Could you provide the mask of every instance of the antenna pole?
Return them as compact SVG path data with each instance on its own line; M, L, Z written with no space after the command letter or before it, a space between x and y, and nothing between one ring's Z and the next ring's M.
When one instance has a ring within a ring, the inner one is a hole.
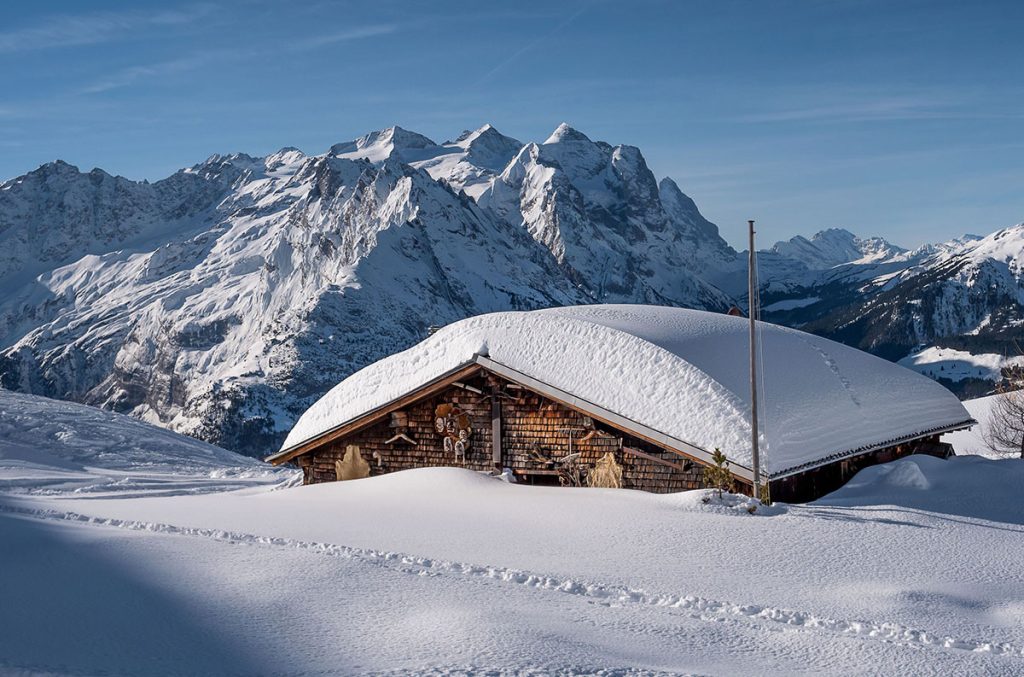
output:
M754 220L748 220L749 234L748 293L750 383L751 401L751 421L753 488L754 498L761 499L761 481L758 436L757 377L755 312L757 291L756 287L754 231Z

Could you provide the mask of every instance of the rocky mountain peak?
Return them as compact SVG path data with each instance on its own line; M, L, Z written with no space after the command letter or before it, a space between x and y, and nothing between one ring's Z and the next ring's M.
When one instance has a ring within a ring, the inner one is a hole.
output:
M568 123L562 122L543 143L546 144L553 144L565 142L585 142L592 143L591 139L581 132L571 127Z
M483 312L596 302L649 303L723 310L736 301L721 289L745 289L745 263L672 179L656 180L637 147L595 142L563 123L544 144L518 142L487 124L442 145L398 126L379 130L311 157L289 146L260 159L243 154L219 155L150 185L54 162L1 185L0 212L0 379L5 387L83 401L130 413L253 454L275 445L297 415L313 400L352 371L422 339L428 327ZM970 244L984 263L959 258L966 244L929 259L949 263L941 272L922 264L926 256L883 258L895 246L835 229L781 243L762 259L765 281L781 279L803 296L825 298L834 287L816 291L826 276L850 268L856 283L835 298L853 299L874 275L911 276L915 266L981 292L998 282L1010 292L1022 234L1013 229Z
M375 162L380 162L393 154L403 161L412 161L418 159L424 159L443 150L435 142L424 136L397 126L393 126L388 128L369 133L352 141L336 144L330 148L329 154L338 157L351 159L362 158Z
M876 259L887 258L907 251L890 243L882 238L860 238L844 228L829 228L817 232L810 239L799 235L788 240L775 243L770 251L790 259L801 262L811 270L821 270L865 258Z

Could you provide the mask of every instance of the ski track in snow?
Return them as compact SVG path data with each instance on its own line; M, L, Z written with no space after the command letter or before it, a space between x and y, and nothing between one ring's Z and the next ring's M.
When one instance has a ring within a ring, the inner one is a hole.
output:
M480 565L378 550L215 529L176 526L170 524L96 517L74 512L31 508L0 504L0 511L37 519L71 522L96 526L202 538L225 543L260 547L289 548L326 556L339 557L418 576L454 576L495 580L504 583L580 596L608 606L638 605L685 611L696 620L712 622L735 620L766 624L766 629L776 624L792 629L831 633L858 638L879 640L917 648L957 650L995 655L1024 656L1024 648L1007 643L967 640L934 634L897 623L870 621L833 619L791 609L736 603L680 594L662 594L621 586L600 584L497 566Z

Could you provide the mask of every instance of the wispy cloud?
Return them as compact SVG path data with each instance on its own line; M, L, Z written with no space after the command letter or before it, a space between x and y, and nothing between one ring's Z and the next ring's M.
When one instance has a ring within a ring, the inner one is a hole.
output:
M294 47L304 49L313 49L324 46L393 33L398 30L398 26L393 24L380 24L352 28L338 32L315 36L294 43Z
M501 60L489 70L478 80L473 85L478 86L484 84L499 72L518 59L565 28L590 8L590 5L584 5L557 24L550 30L544 33L517 50L507 57Z
M142 29L191 23L209 14L214 8L210 5L196 5L182 10L103 12L74 15L69 14L52 16L48 21L33 26L0 33L0 53L14 53L34 50L69 47L103 43L129 36Z
M133 66L114 72L107 76L101 78L79 90L80 94L96 94L132 85L138 82L195 69L206 63L207 59L197 56L146 65Z
M820 97L813 97L787 105L775 105L764 111L745 114L734 118L738 122L764 123L777 122L810 122L833 123L884 121L943 120L956 119L1006 119L1020 117L1019 113L1011 113L979 108L977 103L961 97L953 97L924 93L893 94L860 92L833 92L823 91Z
M266 56L267 52L261 49L247 48L232 49L231 48L199 51L187 57L149 64L135 65L112 72L77 90L77 94L97 94L196 69L215 62L244 61ZM281 51L297 52L316 49L334 44L393 33L398 30L398 26L392 24L355 27L344 31L316 36L294 42L287 46L283 47Z

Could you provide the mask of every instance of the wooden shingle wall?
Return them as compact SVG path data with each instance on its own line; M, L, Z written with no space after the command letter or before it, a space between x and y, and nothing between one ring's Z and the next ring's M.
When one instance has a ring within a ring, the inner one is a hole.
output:
M300 457L297 462L303 467L305 483L335 481L335 461L342 459L348 445L359 445L361 455L370 465L370 476L419 467L444 466L464 467L475 470L490 470L493 465L491 458L490 404L481 394L455 386L437 395L400 411L398 416L387 416L384 420L353 434L332 442ZM469 450L466 454L464 463L444 449L444 438L435 428L435 410L439 404L453 404L469 416L472 430ZM417 442L412 444L401 438L388 445L387 441L400 433ZM480 379L466 382L480 386L484 385Z
M525 389L515 389L506 387L504 392L517 396L516 400L504 399L502 403L504 464L526 481L536 483L557 483L559 460L572 452L580 453L580 463L588 468L610 451L623 469L623 487L662 493L703 487L703 468L679 456L606 425L594 421L579 412ZM630 453L631 448L653 458ZM537 457L552 461L547 463Z
M348 445L359 445L361 455L370 465L370 476L419 467L452 466L484 471L494 469L492 454L491 397L495 392L500 403L502 439L502 466L512 468L522 482L558 485L562 459L572 451L577 452L584 471L610 451L623 469L623 487L658 492L679 491L703 486L702 467L656 446L594 421L579 412L490 374L463 381L470 389L452 386L437 395L405 408L362 430L324 445L297 459L306 483L335 481L335 463L343 458ZM444 449L443 437L435 428L435 410L440 404L452 404L468 415L472 426L471 445L464 462ZM401 439L386 443L400 433L414 440L416 445Z

